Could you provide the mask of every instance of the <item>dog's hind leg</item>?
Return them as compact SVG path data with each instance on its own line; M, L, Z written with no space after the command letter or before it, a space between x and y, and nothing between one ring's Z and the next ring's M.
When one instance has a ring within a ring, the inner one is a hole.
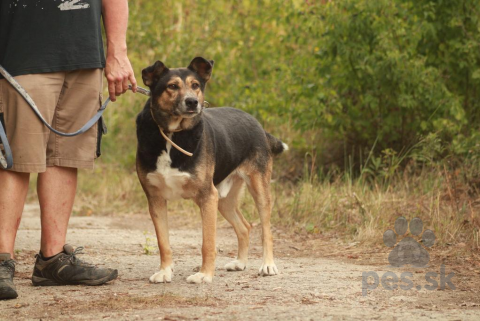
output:
M238 240L238 252L237 259L224 265L227 271L243 271L246 267L248 259L249 239L249 234L252 226L244 218L238 206L244 181L239 177L235 177L231 189L225 198L219 200L219 211L223 216L233 227L236 233Z
M216 225L218 206L218 193L212 181L211 187L207 191L203 191L201 195L194 200L195 202L200 208L202 220L202 233L203 237L202 252L202 265L199 272L188 277L187 280L188 283L208 283L212 282L215 270L216 244Z
M154 225L157 237L161 260L160 265L160 271L154 274L150 278L150 282L155 283L170 283L173 276L173 268L172 253L169 240L169 232L167 214L167 201L161 197L153 196L148 196L149 211Z
M249 175L249 180L247 180L247 186L256 204L257 209L259 213L262 225L263 262L259 270L259 275L274 275L278 274L278 270L274 262L273 255L273 240L270 223L272 204L270 190L270 181L272 169L272 159L270 159L266 167L264 172L255 171Z

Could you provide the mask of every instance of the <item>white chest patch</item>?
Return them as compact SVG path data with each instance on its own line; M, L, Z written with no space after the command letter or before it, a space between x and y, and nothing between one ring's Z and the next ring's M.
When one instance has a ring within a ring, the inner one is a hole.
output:
M171 144L167 142L167 150L162 152L162 153L158 158L156 171L151 173L147 174L147 179L150 184L159 188L161 194L166 200L170 200L182 198L183 187L191 176L188 172L182 172L175 168L171 168L171 159L169 153L171 148Z

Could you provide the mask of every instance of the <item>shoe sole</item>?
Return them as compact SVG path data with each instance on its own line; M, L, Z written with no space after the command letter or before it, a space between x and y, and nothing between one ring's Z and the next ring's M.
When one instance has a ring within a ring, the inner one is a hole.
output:
M6 290L0 291L0 300L8 300L17 298L18 296L17 292L13 289L8 289L10 290Z
M114 270L111 274L103 278L95 280L90 280L82 281L67 283L57 283L56 281L49 279L39 277L35 276L32 276L32 282L33 286L53 286L76 285L80 285L95 286L104 284L117 278L118 276L118 271Z

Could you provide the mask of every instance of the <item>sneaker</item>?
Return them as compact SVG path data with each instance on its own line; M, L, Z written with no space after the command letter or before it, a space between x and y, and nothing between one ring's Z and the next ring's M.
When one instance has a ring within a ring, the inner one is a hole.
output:
M11 255L7 253L5 254L0 254L0 300L4 300L17 298L18 296L16 289L13 282L13 278L15 270L15 261L11 259Z
M118 275L118 271L113 269L98 268L81 260L75 255L82 254L83 247L79 247L75 249L70 245L66 244L62 252L47 260L43 259L41 254L36 254L36 261L32 278L32 282L34 286L47 286L70 285L101 285L112 280L116 279Z

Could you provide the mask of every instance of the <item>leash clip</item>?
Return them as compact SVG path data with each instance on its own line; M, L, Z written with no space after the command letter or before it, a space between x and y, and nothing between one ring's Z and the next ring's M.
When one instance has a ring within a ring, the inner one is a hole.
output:
M139 93L147 96L151 96L151 92L148 90L144 88L137 86L137 93ZM132 90L132 85L128 85L128 89L131 90Z

